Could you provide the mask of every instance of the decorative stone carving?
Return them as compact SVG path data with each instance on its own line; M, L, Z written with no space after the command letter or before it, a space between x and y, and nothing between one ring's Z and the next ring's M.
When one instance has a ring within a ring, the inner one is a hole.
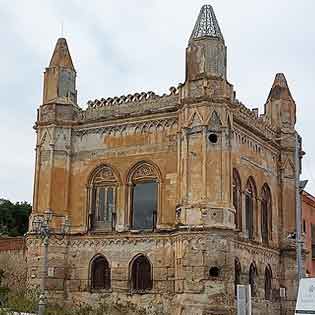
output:
M85 129L80 129L74 130L73 134L82 138L84 135L93 134L108 135L112 135L119 134L120 136L124 136L130 134L130 130L133 130L131 134L143 133L158 132L163 131L167 129L172 128L177 129L177 118L173 118L154 120L148 120L150 121L132 123L115 125L111 126L91 128Z
M144 178L157 178L156 172L154 168L150 165L148 164L144 164L137 168L133 175L132 179L134 180L138 180Z
M219 114L215 111L213 111L209 122L209 128L214 130L218 130L221 126L222 125L221 120Z
M105 166L96 174L93 180L93 183L96 184L100 184L106 182L116 182L116 178L111 168L106 166Z

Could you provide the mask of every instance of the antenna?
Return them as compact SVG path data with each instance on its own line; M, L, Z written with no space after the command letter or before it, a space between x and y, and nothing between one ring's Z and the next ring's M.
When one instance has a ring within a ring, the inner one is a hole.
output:
M61 37L64 37L64 23L65 22L61 21Z

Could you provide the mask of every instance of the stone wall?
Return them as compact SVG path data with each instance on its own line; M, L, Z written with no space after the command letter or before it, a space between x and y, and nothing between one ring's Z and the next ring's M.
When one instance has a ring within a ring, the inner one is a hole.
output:
M260 315L273 314L279 314L280 302L279 292L281 272L280 265L280 256L278 252L244 242L232 240L234 235L214 230L213 231L177 232L172 235L134 235L130 234L113 238L106 236L93 236L85 237L73 236L62 241L51 239L49 249L49 275L47 283L51 299L60 302L60 297L66 305L85 303L93 305L108 301L112 302L118 298L125 303L150 303L154 304L163 303L165 314L178 314L182 315L195 314L235 314L235 309L234 264L236 256L241 262L241 284L248 284L249 278L249 266L254 261L257 267L257 295L253 299L254 314ZM153 289L149 292L138 294L130 291L130 267L133 259L142 253L148 257L152 265ZM103 255L108 260L111 270L111 289L98 291L91 289L91 261L98 254ZM41 276L42 252L40 240L28 238L29 256L34 258L30 262L29 271L33 285L39 285ZM265 267L269 265L273 272L273 295L270 301L265 301L264 280ZM209 270L214 267L219 269L218 275L212 276Z
M4 270L4 278L1 286L9 287L8 288L13 291L22 291L26 290L27 286L27 274L26 245L24 237L0 237L0 270Z

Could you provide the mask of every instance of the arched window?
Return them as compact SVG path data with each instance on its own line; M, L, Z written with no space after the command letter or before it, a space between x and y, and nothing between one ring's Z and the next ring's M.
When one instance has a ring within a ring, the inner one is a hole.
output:
M97 256L92 260L91 267L91 288L94 290L100 290L105 289L107 290L111 288L111 272L109 264L105 257L101 256Z
M242 197L241 192L241 182L239 174L237 170L235 169L233 169L233 205L236 211L235 217L235 221L236 227L237 228L240 230L242 229L242 210L241 201Z
M131 289L134 291L142 292L143 291L151 290L153 286L151 264L147 257L143 255L139 255L141 256L136 257L131 266Z
M117 177L113 171L111 167L105 165L96 169L92 175L90 181L89 189L90 211L90 227L95 230L106 230L111 231L116 223L116 198L118 183Z
M130 208L131 219L130 217L131 224L131 228L137 230L152 230L156 227L157 212L158 202L159 186L158 173L155 167L148 163L143 162L138 165L132 172L129 178L130 193L131 197Z
M272 271L270 266L268 265L265 269L265 299L267 300L271 300L272 296Z
M234 280L235 290L235 296L237 296L237 285L241 284L241 266L240 262L238 258L235 258L234 264L235 270L235 276Z
M269 240L271 239L272 227L272 207L271 194L269 186L266 184L264 184L261 194L261 227L262 239L263 243L268 244Z
M249 239L253 239L254 235L254 214L256 203L257 194L256 191L256 186L253 178L251 177L250 177L247 182L246 188L245 191L245 205L246 225L246 229L248 233L248 237Z
M255 297L257 292L256 291L257 286L256 288L257 271L256 265L253 261L253 263L251 263L249 271L249 284L251 288L251 296L254 297Z

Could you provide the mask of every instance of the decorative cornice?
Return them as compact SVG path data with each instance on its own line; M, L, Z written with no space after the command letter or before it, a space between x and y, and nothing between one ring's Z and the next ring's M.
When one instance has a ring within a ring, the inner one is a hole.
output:
M125 123L106 126L100 127L92 127L79 129L74 129L73 134L75 136L83 137L84 135L93 134L109 135L114 134L118 134L122 135L127 132L128 129L133 128L135 133L140 132L138 133L142 133L147 130L154 129L160 129L164 130L166 128L171 128L176 126L178 120L177 117L170 117L172 118L159 119L133 122L129 122Z

